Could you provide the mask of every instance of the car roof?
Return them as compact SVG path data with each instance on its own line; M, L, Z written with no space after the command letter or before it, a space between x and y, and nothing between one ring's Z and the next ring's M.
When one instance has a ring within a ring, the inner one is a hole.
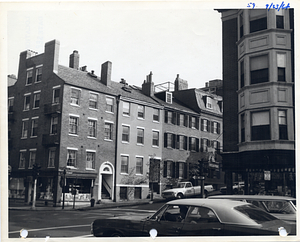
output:
M263 195L214 195L216 196L211 196L207 198L210 199L243 199L260 200L265 200L273 201L278 200L291 201L295 201L296 199L292 197L283 196L279 196Z

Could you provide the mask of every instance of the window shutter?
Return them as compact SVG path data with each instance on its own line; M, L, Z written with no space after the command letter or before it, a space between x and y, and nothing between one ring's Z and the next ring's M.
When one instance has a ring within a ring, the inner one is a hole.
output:
M207 132L210 132L211 130L211 123L208 119L207 121Z
M175 178L175 170L176 172L175 167L175 162L172 162L172 166L171 164L172 169L172 173L170 174L172 174L172 178Z
M191 128L192 124L192 118L193 117L189 116L189 128Z
M184 145L184 149L187 150L187 136L184 136L184 142L185 140Z
M184 115L184 126L187 127L188 127L188 115Z
M199 152L199 140L200 139L196 138L196 151Z
M164 147L167 147L167 133L164 133Z
M168 112L169 111L165 110L165 123L168 123Z
M189 137L189 150L191 150L191 137Z
M201 131L205 130L204 129L204 121L205 120L201 119Z
M188 172L187 169L187 163L184 163L184 179L187 179L188 174L186 173Z
M172 134L172 148L174 148L175 150L176 146L176 135L174 134Z
M203 152L203 145L204 141L202 137L201 140L201 144L200 151Z
M175 178L179 178L179 162L175 162L175 166L176 170L175 174Z
M217 123L217 134L220 134L220 123Z
M180 116L181 116L178 112L177 117L177 125L180 125Z
M180 135L177 135L176 138L176 149L180 149L179 148L180 144L179 146L180 139Z
M167 161L164 161L163 173L163 177L167 177Z
M207 147L211 147L211 141L209 140L207 140Z
M196 129L199 130L199 119L200 118L196 117Z
M211 133L215 132L214 131L214 123L216 122L212 121L211 122Z

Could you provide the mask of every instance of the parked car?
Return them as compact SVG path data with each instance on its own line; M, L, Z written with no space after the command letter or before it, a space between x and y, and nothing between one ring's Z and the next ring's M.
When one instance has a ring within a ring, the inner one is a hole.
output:
M218 195L209 197L207 198L211 199L228 199L247 202L252 204L270 213L276 217L282 220L289 222L295 223L296 221L296 215L297 211L296 206L296 199L291 197L281 196L256 195Z
M95 220L91 225L91 232L94 236L101 237L125 236L126 237L149 237L149 230L156 229L158 237L163 236L243 236L266 235L279 235L278 228L284 227L288 234L295 234L296 228L296 224L289 224L279 219L259 208L251 204L239 201L235 201L222 199L189 199L175 200L168 202L164 205L155 213L151 216L144 218L140 216L131 215L115 217L111 217Z
M244 182L242 181L240 182L235 182L233 186L232 185L232 190L234 194L238 194L239 191L244 190ZM223 194L226 194L227 190L227 187L225 186L220 188L220 192Z
M175 188L164 190L162 193L162 197L168 199L172 199L176 198L179 199L189 197L194 197L201 194L201 186L196 186L194 187L191 182L179 182ZM205 196L207 196L209 192L215 191L212 185L206 185L205 187L204 185L204 190Z

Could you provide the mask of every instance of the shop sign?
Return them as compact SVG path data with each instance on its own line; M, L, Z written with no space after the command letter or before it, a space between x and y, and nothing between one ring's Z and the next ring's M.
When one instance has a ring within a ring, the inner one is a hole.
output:
M271 172L269 171L264 171L264 180L271 180Z

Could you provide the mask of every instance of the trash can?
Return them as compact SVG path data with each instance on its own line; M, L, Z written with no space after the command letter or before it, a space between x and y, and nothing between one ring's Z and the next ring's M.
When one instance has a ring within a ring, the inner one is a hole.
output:
M93 197L90 201L91 205L91 207L94 207L95 201L95 199Z

